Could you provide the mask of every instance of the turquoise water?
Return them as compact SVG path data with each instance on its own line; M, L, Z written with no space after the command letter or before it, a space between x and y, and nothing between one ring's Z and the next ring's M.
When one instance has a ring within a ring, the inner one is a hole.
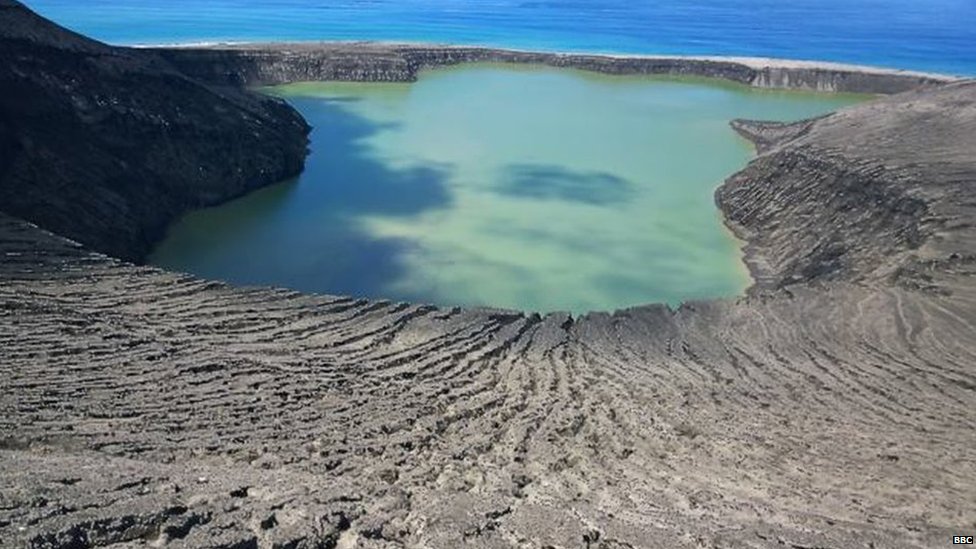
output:
M537 311L609 310L649 302L677 304L685 300L737 295L750 283L738 243L725 228L711 196L717 184L748 162L753 149L727 126L736 117L787 120L819 115L864 97L756 90L708 81L605 76L550 68L474 65L425 73L413 84L301 83L272 89L287 99L313 124L312 151L304 174L296 181L268 188L223 206L190 214L175 227L149 260L156 265L243 284L272 284L306 291L453 305L483 305Z
M396 40L482 44L537 49L639 53L741 55L841 61L921 70L976 75L976 0L369 0L102 0L27 0L27 4L59 22L77 30L114 43L162 43L228 40Z

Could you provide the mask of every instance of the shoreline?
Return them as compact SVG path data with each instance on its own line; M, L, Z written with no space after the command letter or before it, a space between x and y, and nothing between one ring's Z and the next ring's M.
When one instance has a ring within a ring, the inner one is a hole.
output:
M695 55L617 52L604 50L559 50L518 48L498 45L472 45L452 43L373 40L311 40L305 41L214 40L210 41L120 44L116 46L138 49L155 50L160 49L259 50L270 51L295 49L308 50L337 47L396 48L430 48L463 50L473 49L536 55L553 55L567 57L597 57L627 60L671 60L739 63L756 69L771 68L814 69L873 74L914 76L948 81L971 80L976 76L875 65L823 60L723 54Z
M213 84L241 86L273 85L304 81L368 81L413 82L421 70L475 62L493 62L543 65L617 75L659 75L712 77L760 88L879 94L888 95L918 88L968 80L961 76L831 62L733 56L646 55L572 52L552 52L475 46L364 41L336 42L243 42L200 44L181 44L158 47L138 46L139 50L159 53L184 73Z

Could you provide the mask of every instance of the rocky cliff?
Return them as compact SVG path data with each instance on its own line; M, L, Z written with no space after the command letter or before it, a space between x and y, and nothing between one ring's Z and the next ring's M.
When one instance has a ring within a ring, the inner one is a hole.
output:
M304 164L307 128L300 116L286 104L232 88L210 86L188 77L153 52L110 47L59 28L11 0L0 0L0 209L76 239L97 250L128 259L140 259L175 217L190 209L217 203L261 186L297 175Z
M883 94L889 94L952 81L953 77L834 64L746 58L706 58L592 55L531 52L474 47L407 45L392 45L373 43L296 43L292 44L253 44L196 48L162 48L157 52L185 72L199 79L222 84L245 85L266 85L300 81L331 80L413 82L422 70L474 62L491 62L546 65L620 75L647 75L692 76L719 78L755 87Z
M788 125L735 121L732 127L756 142L763 154L718 190L717 201L733 228L748 240L748 260L761 287L783 288L795 284L833 280L897 286L952 296L952 285L945 282L947 274L972 265L976 248L969 222L975 181L968 167L974 162L976 127L975 84L966 81L925 91L917 90L878 100L815 120Z
M947 545L952 535L976 532L976 241L976 82L962 82L888 97L795 125L739 121L734 126L759 145L760 155L716 194L731 226L745 238L757 285L741 299L691 303L674 310L656 304L574 318L306 295L268 288L244 289L128 263L77 244L92 221L41 227L9 214L0 219L0 547L447 548L927 548ZM101 184L70 189L81 205L105 201ZM5 143L22 143L28 128L4 134ZM55 188L37 200L64 201ZM210 89L173 75L192 90ZM133 129L152 122L131 117ZM170 192L160 184L145 193Z

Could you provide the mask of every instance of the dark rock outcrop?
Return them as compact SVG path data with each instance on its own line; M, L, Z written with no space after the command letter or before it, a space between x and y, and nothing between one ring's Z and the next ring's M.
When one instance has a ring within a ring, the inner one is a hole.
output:
M128 259L140 259L175 217L190 209L215 204L261 186L297 175L302 170L306 149L307 128L301 117L284 103L236 89L211 87L185 76L158 55L148 51L111 47L82 37L46 21L13 0L0 0L0 209L76 239L97 250Z
M976 83L964 82L893 96L794 125L738 121L734 127L759 145L762 153L716 193L732 227L746 238L757 285L741 299L689 303L675 310L656 304L574 318L306 295L268 288L239 288L113 259L70 240L84 236L90 220L54 227L60 236L12 215L0 214L0 546L33 548L120 547L535 548L872 547L921 549L946 545L951 536L976 530L976 205ZM74 190L79 203L100 205L101 185ZM2 134L5 148L22 142L22 129ZM62 196L48 188L37 197L59 205Z

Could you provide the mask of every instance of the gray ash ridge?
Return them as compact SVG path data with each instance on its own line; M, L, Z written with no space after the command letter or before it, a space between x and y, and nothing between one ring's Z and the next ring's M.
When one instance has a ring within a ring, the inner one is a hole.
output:
M217 202L301 170L307 129L288 106L227 86L274 74L291 79L308 59L282 61L282 48L166 51L111 48L59 29L10 0L0 0L0 294L0 547L498 548L926 548L947 545L951 536L976 530L976 82L885 80L912 89L795 125L737 121L733 127L758 145L760 156L721 186L716 198L731 227L748 241L748 261L757 282L745 298L689 303L675 310L657 304L573 318L316 296L269 288L241 288L134 264L170 219L189 208ZM402 59L396 47L349 46L310 46L300 54L371 79L377 55ZM863 77L810 69L789 82L816 87Z

